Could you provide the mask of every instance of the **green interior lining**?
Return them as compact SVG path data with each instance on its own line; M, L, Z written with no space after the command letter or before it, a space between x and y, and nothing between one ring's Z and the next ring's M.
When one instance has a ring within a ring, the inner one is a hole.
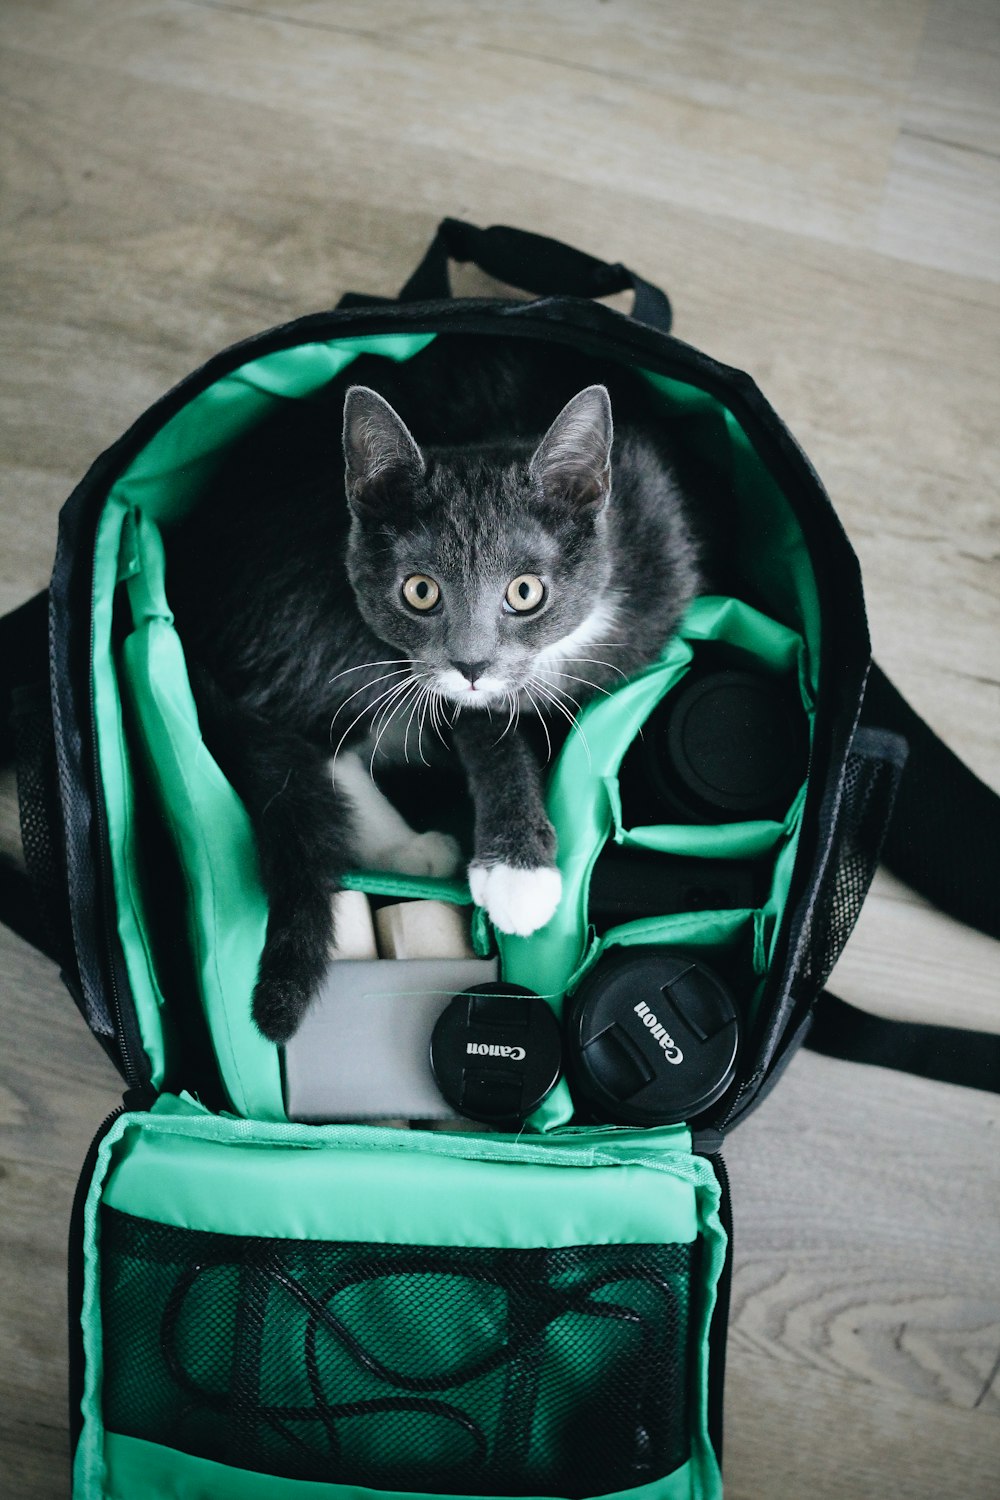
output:
M127 514L139 507L146 519L168 525L197 504L225 447L280 400L306 396L364 352L405 360L428 344L431 334L311 343L261 358L226 377L189 403L144 448L110 492L95 542L94 681L99 755L108 813L120 933L142 1037L158 1087L168 1074L173 1041L146 922L131 758L124 734L118 672L138 712L162 804L167 808L193 904L189 916L204 1006L211 1025L223 1085L237 1112L266 1119L283 1119L277 1051L261 1040L250 1020L249 997L266 920L248 819L201 743L180 644L156 575L163 562L154 526L140 527L146 545L122 529ZM560 838L559 860L567 894L553 923L530 940L499 937L505 976L558 999L590 947L584 903L590 869L605 839L707 855L765 844L779 847L764 923L754 917L755 954L773 935L788 889L801 807L800 797L782 825L738 825L706 830L624 829L613 783L619 761L639 724L688 667L693 640L720 639L743 645L776 669L797 667L804 705L811 707L818 650L818 615L811 563L788 504L729 411L694 386L649 375L674 410L683 411L689 439L731 476L741 500L741 548L758 594L765 594L773 619L734 599L698 599L660 661L613 695L587 704L580 719L601 777L585 761L581 737L572 733L552 774L549 801ZM372 892L468 901L464 882L422 882L414 877L358 874L350 883ZM130 582L136 629L116 664L111 629L113 591L120 571ZM562 1084L531 1123L545 1129L570 1117L570 1096ZM709 934L717 914L701 914L697 930ZM664 935L680 930L666 921Z
M163 547L157 528L138 511L129 511L122 534L123 565L135 627L122 644L123 677L146 754L145 762L170 828L187 891L187 930L200 997L228 1097L237 1113L269 1119L284 1119L278 1051L240 1013L240 999L251 994L266 928L267 905L257 877L253 832L244 808L203 745L182 650L165 597Z

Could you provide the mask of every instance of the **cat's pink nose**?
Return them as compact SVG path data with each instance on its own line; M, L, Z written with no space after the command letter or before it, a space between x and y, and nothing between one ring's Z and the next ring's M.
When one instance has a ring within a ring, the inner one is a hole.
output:
M482 676L489 665L488 661L470 662L451 660L450 664L469 680L470 684L474 686L477 679Z

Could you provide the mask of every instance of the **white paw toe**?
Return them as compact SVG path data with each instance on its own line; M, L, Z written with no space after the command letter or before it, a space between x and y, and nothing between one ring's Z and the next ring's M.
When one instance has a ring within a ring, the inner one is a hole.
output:
M473 865L469 868L470 889L477 904L484 907L494 925L505 934L528 936L546 925L557 909L561 893L561 875L555 867L519 868L502 863L491 866Z
M487 885L489 873L489 867L477 864L470 864L467 874L472 899L477 906L486 907Z

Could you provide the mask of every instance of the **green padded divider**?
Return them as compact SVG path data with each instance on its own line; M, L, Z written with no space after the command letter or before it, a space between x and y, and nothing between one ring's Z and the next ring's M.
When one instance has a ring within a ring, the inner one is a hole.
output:
M567 982L566 991L572 993L608 948L648 945L660 945L702 953L709 963L713 956L731 953L743 939L748 940L751 954L751 972L748 977L748 1005L753 987L749 980L766 972L769 925L766 913L761 909L728 909L675 914L639 920L609 929L599 937L593 937L580 963Z
M412 1131L366 1126L252 1126L192 1110L185 1113L156 1111L142 1126L131 1129L113 1152L104 1199L113 1208L160 1223L229 1234L396 1243L509 1247L691 1241L696 1233L696 1188L712 1179L711 1167L689 1154L690 1134L681 1126L647 1131L598 1129L522 1138L472 1132ZM655 1191L644 1194L638 1186L652 1172L659 1174ZM577 1186L578 1168L592 1169L585 1194Z
M402 899L432 899L456 905L472 905L467 880L414 875L401 872L360 870L349 872L344 876L343 885L348 889L358 890L370 895L398 897Z
M627 829L622 826L620 799L617 780L609 778L605 789L612 812L613 822L612 837L618 845L698 858L752 858L765 854L776 846L786 829L786 824L766 820L715 825L682 824L639 826Z

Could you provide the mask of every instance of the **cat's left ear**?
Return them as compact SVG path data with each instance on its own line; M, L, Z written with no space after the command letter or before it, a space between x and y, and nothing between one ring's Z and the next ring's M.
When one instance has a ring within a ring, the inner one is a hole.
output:
M552 424L532 458L529 471L540 483L546 499L591 515L602 510L610 495L611 475L610 459L613 434L611 407L608 392L603 385L591 385L570 400Z
M351 510L361 519L391 519L408 506L414 484L424 475L425 465L421 452L405 424L388 402L374 391L364 386L352 386L345 397L343 444L346 469L346 493Z

